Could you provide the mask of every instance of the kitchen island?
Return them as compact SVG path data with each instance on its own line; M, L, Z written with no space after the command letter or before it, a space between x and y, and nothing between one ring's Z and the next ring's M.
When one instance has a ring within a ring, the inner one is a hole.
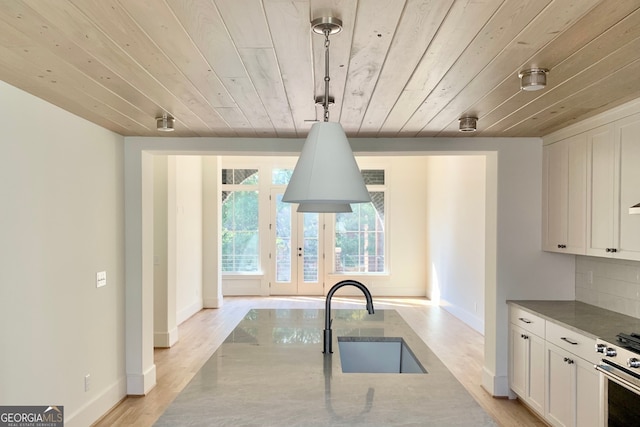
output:
M333 355L323 355L322 348L324 309L259 309L250 311L155 424L161 426L201 425L206 426L347 426L356 425L379 426L413 425L428 426L494 426L494 422L423 342L394 310L378 310L371 316L364 310L333 310ZM362 337L402 337L427 374L342 373L338 341L339 336Z

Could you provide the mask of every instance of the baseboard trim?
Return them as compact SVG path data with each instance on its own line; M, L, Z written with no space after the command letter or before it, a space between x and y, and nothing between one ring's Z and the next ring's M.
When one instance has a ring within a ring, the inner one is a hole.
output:
M156 384L156 367L154 363L150 368L149 368L142 374L127 374L127 382L126 389L128 395L146 395Z
M169 348L173 346L178 340L178 331L177 327L167 332L154 332L154 348Z
M508 383L508 376L496 376L490 371L485 367L483 367L482 374L482 387L489 393L494 397L510 397L511 394Z
M218 308L222 307L223 303L223 298L221 297L214 297L212 298L204 298L203 301L203 308Z
M193 302L184 308L180 310L176 313L176 323L179 325L188 319L203 308L203 301L200 299Z
M83 405L76 411L69 415L65 413L64 425L67 427L84 427L93 424L101 418L123 399L126 397L127 387L126 377L122 377L113 384L100 392ZM94 391L89 391L88 395Z

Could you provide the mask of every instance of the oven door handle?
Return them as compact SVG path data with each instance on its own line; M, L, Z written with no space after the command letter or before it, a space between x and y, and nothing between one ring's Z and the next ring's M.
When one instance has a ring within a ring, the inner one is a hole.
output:
M630 375L608 364L598 364L600 365L595 365L595 369L605 376L608 379L626 388L635 393L640 395L640 385L637 379Z

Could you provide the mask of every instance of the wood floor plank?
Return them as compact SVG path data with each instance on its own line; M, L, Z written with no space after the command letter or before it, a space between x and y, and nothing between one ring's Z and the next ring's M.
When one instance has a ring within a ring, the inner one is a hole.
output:
M211 356L249 310L253 308L286 309L324 309L325 297L226 297L222 308L202 310L179 326L179 342L171 348L154 350L158 385L145 397L127 397L96 423L95 427L118 426L151 426L160 416L201 367ZM424 341L483 408L502 426L546 426L517 400L495 399L480 386L483 361L484 341L483 336L425 298L374 298L374 304L377 309L395 309ZM364 308L364 299L333 297L332 308Z

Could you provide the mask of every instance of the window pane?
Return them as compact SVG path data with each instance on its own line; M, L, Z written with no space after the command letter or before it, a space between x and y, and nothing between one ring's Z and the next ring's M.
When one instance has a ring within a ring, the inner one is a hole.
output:
M291 232L292 208L291 204L282 202L282 194L277 195L276 212L276 282L282 282L286 283L291 282L291 260L292 256L291 249Z
M303 277L304 282L309 282L313 283L318 282L319 242L319 233L320 229L319 224L319 217L318 213L304 213L303 217L304 231L303 230L304 238Z
M293 169L272 169L272 184L277 185L286 185L288 184L293 173Z
M384 231L384 192L370 192L373 202L364 204L352 204L353 213L336 213L335 255L334 268L335 272L384 272L384 244L385 240Z
M256 272L259 268L259 244L258 221L258 191L235 191L233 192L223 192L222 197L223 201L222 208L222 272Z
M385 172L382 168L382 170L362 170L361 172L365 185L385 185Z
M222 184L250 185L258 185L258 169L222 169Z

